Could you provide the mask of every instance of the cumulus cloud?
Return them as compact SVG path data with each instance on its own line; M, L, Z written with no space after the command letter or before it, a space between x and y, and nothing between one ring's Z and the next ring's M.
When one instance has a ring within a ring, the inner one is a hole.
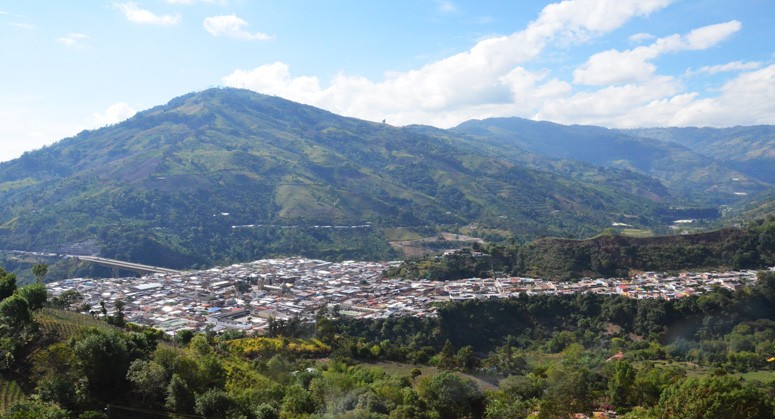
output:
M134 115L137 111L122 101L109 106L103 113L93 113L92 118L96 126L100 127L115 124L129 118Z
M273 37L267 34L259 32L252 33L245 29L249 23L235 15L222 15L220 16L213 16L205 18L203 24L205 30L213 36L222 36L245 40L259 40L261 41L273 39Z
M548 44L577 42L614 30L635 16L645 16L668 5L672 0L569 0L545 6L536 20L529 23L525 29L507 36L492 37L478 42L469 50L406 72L386 74L382 82L342 74L336 77L325 88L316 76L293 77L287 64L281 62L260 66L250 70L237 70L223 78L224 85L242 87L321 107L341 114L375 120L387 119L393 124L427 123L439 126L451 126L470 118L513 115L532 116L537 110L537 99L548 100L570 93L571 87L568 83L550 78L544 71L529 71L519 65L535 59Z
M117 3L114 5L129 21L140 24L156 25L161 26L174 26L181 22L181 15L171 15L167 14L163 15L159 15L147 10L141 8L135 3L130 2L128 3Z
M712 48L741 29L741 22L731 21L661 38L635 37L651 43L628 50L608 50L593 55L573 73L573 83L557 78L547 70L535 69L531 65L549 45L579 42L616 29L632 17L646 15L667 5L669 1L610 1L572 0L547 6L534 21L522 30L509 35L484 39L468 50L409 71L387 73L378 82L364 77L340 74L325 83L313 75L293 75L287 63L276 62L251 69L238 69L223 78L224 85L246 88L323 108L340 114L372 120L385 120L396 125L420 123L448 128L468 119L502 116L519 116L568 123L582 123L616 127L704 125L722 126L733 123L775 123L775 66L761 68L761 63L737 62L700 68L701 72L743 71L716 91L717 97L707 98L697 92L687 91L679 77L658 74L653 60L662 54Z
M665 53L689 50L700 50L709 48L728 38L742 27L740 22L734 20L724 23L711 25L695 29L685 35L676 35L660 38L649 45L623 51L613 49L595 54L589 58L587 62L574 71L574 83L588 85L602 85L628 83L644 80L655 74L656 66L650 61Z
M670 122L671 125L695 125L718 126L761 124L770 124L775 123L775 65L771 65L755 71L744 72L723 84L717 97L696 100L677 110Z
M633 127L653 123L656 117L653 109L648 112L643 111L656 101L677 95L681 90L681 85L675 78L668 76L656 76L639 83L606 86L597 90L576 92L566 97L557 100L544 102L536 118L565 123L577 123L624 127Z
M89 38L89 36L84 34L78 33L70 33L65 36L54 39L57 42L68 47L76 47L80 46L81 41Z

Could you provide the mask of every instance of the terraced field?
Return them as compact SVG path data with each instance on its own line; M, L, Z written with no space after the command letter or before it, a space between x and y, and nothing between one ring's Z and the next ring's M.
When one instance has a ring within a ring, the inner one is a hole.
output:
M9 407L14 403L26 397L22 390L16 382L7 380L0 378L0 414L4 413L7 409Z
M44 308L35 314L35 319L40 325L41 331L45 334L50 335L54 334L64 339L71 337L78 337L91 328L106 330L114 329L114 327L109 325L103 321L88 315L52 308Z

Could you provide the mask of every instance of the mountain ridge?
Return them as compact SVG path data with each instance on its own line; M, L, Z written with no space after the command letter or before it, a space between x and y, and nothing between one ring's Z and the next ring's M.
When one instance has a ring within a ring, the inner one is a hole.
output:
M0 198L6 204L0 211L0 246L37 250L57 248L86 242L97 243L102 255L163 266L184 267L253 259L277 254L297 254L333 258L394 258L383 229L405 226L427 236L439 229L472 232L489 240L526 239L549 235L580 237L593 234L618 221L647 228L659 225L659 211L677 198L658 181L625 168L603 168L587 163L544 156L498 140L421 126L401 127L343 117L321 109L241 89L219 88L183 95L115 125L84 132L0 165ZM314 226L368 225L365 229L346 231L313 229Z

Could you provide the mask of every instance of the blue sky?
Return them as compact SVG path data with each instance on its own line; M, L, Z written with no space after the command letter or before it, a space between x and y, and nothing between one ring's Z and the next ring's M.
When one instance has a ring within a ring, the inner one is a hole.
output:
M669 126L719 126L775 124L775 3L771 0L570 0L558 2L516 1L391 0L378 2L365 0L314 1L206 0L80 1L0 0L0 162L82 131L119 122L135 112L165 103L175 96L216 86L242 87L317 106L341 114L399 125L419 123L448 128L468 119L507 116L614 127Z

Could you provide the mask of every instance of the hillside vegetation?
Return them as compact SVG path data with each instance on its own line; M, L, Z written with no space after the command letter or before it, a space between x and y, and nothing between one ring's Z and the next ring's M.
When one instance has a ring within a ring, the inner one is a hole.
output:
M113 126L83 133L0 165L0 247L61 252L98 252L105 256L171 267L185 267L252 259L279 254L299 254L333 259L394 257L381 228L405 227L416 232L444 227L446 231L473 224L502 231L519 240L545 235L590 235L625 217L631 224L650 225L657 222L655 211L670 194L656 181L624 170L613 175L583 163L554 163L545 167L527 165L515 158L518 152L502 153L496 147L435 129L400 128L348 118L277 98L237 89L212 89L180 97Z
M734 292L721 288L704 295L675 300L638 300L593 294L528 296L505 300L474 300L440 305L437 318L395 317L380 319L353 319L341 316L336 308L320 310L313 324L273 319L267 336L255 337L233 330L222 334L181 332L173 339L156 330L125 323L122 328L97 324L95 318L41 306L77 304L77 298L46 299L39 285L15 290L11 276L2 275L5 295L0 296L0 330L4 353L0 371L3 418L107 418L171 416L221 418L372 418L376 419L551 418L613 410L625 418L700 417L723 418L773 418L775 274L760 271L757 285ZM121 311L99 316L116 325L121 323ZM71 324L96 326L69 333Z
M746 228L730 228L698 234L646 237L633 237L611 233L584 240L549 238L537 240L524 245L492 245L478 248L486 253L485 257L465 251L441 258L432 257L406 262L401 266L387 273L392 276L444 280L492 276L494 270L509 274L560 280L577 279L584 277L626 277L632 270L643 271L675 271L689 269L759 269L775 265L775 218L750 223Z

